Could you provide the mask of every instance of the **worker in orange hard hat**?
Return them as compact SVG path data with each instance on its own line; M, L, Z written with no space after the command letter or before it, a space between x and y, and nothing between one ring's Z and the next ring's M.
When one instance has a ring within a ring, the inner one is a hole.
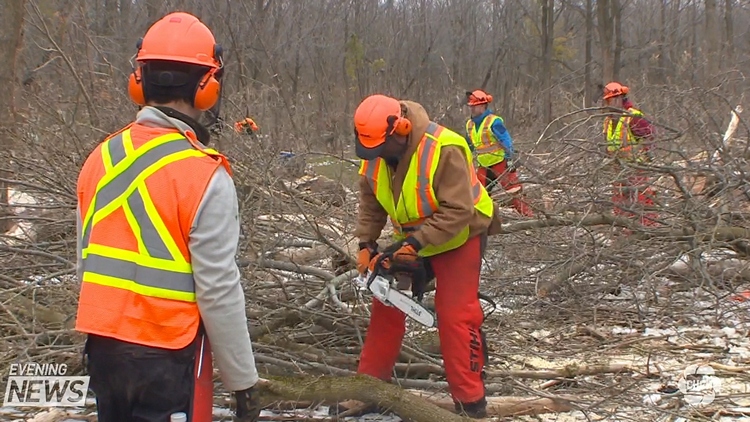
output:
M151 26L139 42L128 89L131 99L141 107L134 121L103 140L87 158L80 173L77 186L78 278L81 284L75 330L88 334L85 349L91 388L96 396L99 422L166 421L175 413L185 413L189 421L206 422L212 421L214 355L225 389L234 392L238 421L257 421L261 409L254 387L259 380L246 318L245 299L235 258L239 235L238 203L230 166L225 156L208 147L211 132L197 121L219 102L223 68L222 51L208 27L188 13L170 13Z
M410 285L399 283L398 289L410 290L418 301L433 274L436 285L435 307L439 315L438 328L448 384L457 410L474 417L486 417L486 402L482 373L486 358L486 342L482 331L483 315L478 296L481 260L488 228L496 216L493 202L475 175L471 153L462 136L430 120L423 106L413 101L399 100L383 95L371 95L363 100L354 113L356 155L360 158L360 198L358 220L354 234L359 238L358 269L363 276L368 271L394 271L397 280L400 273L410 273ZM372 306L372 316L362 351L358 372L389 381L398 356L405 330L405 313L374 300ZM389 217L395 232L391 244L381 251L377 242Z
M533 216L533 212L523 197L523 186L518 182L517 170L513 164L514 151L512 138L507 130L503 119L488 108L493 99L491 95L482 90L466 91L467 104L470 108L471 116L466 123L467 142L475 154L478 163L477 176L490 193L494 185L499 183L504 190L512 196L511 204L522 216Z
M260 129L251 117L247 117L243 119L235 122L234 128L237 133L243 133L252 135Z
M617 118L609 117L605 118L603 131L606 137L608 154L630 163L642 165L651 161L654 135L654 127L644 116L642 112L634 107L628 96L629 88L617 82L611 82L604 86L602 98L605 106L612 107L623 110L623 114ZM623 215L634 216L634 208L654 208L655 191L644 171L628 168L623 170L614 184L613 202L615 215ZM656 224L657 214L653 212L644 212L640 210L640 223L648 227Z

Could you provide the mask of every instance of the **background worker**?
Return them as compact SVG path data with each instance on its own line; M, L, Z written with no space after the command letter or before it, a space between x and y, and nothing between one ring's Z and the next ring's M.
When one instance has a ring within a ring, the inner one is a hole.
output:
M248 117L235 122L234 127L236 132L242 134L255 135L259 128L252 118Z
M642 165L652 161L653 153L654 127L643 115L641 111L635 108L627 96L629 88L617 82L609 82L603 89L603 96L604 106L625 110L624 114L618 118L606 117L603 130L606 137L608 154L627 163ZM634 217L633 209L646 207L654 207L655 192L646 173L642 170L624 167L618 167L618 174L613 186L614 190L612 198L615 214ZM657 213L640 211L640 224L647 226L656 225Z
M493 99L491 95L482 90L476 90L472 92L466 92L467 98L467 104L470 108L471 117L466 123L467 141L475 154L478 163L477 176L490 193L498 182L506 192L512 196L511 205L522 215L531 217L534 213L523 198L523 187L518 181L517 171L513 164L514 152L512 139L504 124L503 119L488 108Z
M438 316L438 330L448 384L457 410L475 418L486 416L486 401L482 374L486 359L486 344L480 327L483 321L483 314L478 297L483 237L494 215L494 204L474 173L471 153L462 136L431 121L422 105L411 101L401 101L382 95L372 95L363 100L354 114L356 154L362 159L360 170L360 198L358 218L355 234L359 239L358 271L363 275L374 267L384 253L384 266L405 267L426 261L436 280L435 306ZM374 299L370 323L360 358L358 372L389 381L400 350L405 330L405 314ZM389 216L394 227L395 242L381 252L376 242Z
M223 66L221 51L209 29L194 16L184 13L171 13L152 25L137 46L136 64L129 82L129 95L141 108L134 121L99 144L86 160L78 178L78 262L77 275L81 283L76 330L88 334L85 351L91 388L96 396L99 421L168 421L172 413L185 412L192 422L212 421L213 392L211 351L215 357L225 389L235 392L237 421L257 421L260 408L254 388L258 378L246 316L245 299L235 258L239 235L238 203L228 160L208 146L210 132L198 122L200 116L219 102Z

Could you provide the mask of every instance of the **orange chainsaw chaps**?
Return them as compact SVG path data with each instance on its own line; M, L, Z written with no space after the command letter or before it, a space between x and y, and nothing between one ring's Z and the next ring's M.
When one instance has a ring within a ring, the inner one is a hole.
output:
M201 341L196 349L195 370L195 376L193 396L192 417L190 422L211 422L213 418L213 370L211 348L207 335L201 335Z

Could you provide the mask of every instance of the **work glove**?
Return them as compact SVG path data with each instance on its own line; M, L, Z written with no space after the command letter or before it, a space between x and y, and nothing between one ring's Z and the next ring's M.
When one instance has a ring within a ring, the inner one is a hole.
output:
M247 388L249 389L234 392L236 405L235 416L233 419L234 422L257 422L259 418L261 410L261 406L259 401L258 396L254 390L254 387Z
M371 241L369 242L359 242L359 250L357 258L357 269L360 275L364 276L368 269L370 263L377 254L378 252L378 246L376 242Z
M381 253L372 258L369 264L370 269L372 272L382 254L383 258L380 265L386 270L390 270L392 266L405 267L418 267L418 260L419 258L418 253L423 247L412 235L404 240L393 244L389 246Z

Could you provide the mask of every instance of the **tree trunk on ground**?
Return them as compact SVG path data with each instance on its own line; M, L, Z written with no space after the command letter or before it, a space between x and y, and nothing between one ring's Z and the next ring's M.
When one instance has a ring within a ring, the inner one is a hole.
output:
M444 394L436 394L419 391L404 390L398 386L364 375L358 375L351 377L313 376L307 377L277 377L267 380L261 380L258 385L262 404L269 405L275 402L293 400L335 403L346 401L356 401L368 404L374 404L391 411L405 421L418 422L459 422L471 420L462 417L447 409L453 409L453 401ZM488 397L488 416L506 416L570 411L573 407L563 398L558 399L523 397Z

